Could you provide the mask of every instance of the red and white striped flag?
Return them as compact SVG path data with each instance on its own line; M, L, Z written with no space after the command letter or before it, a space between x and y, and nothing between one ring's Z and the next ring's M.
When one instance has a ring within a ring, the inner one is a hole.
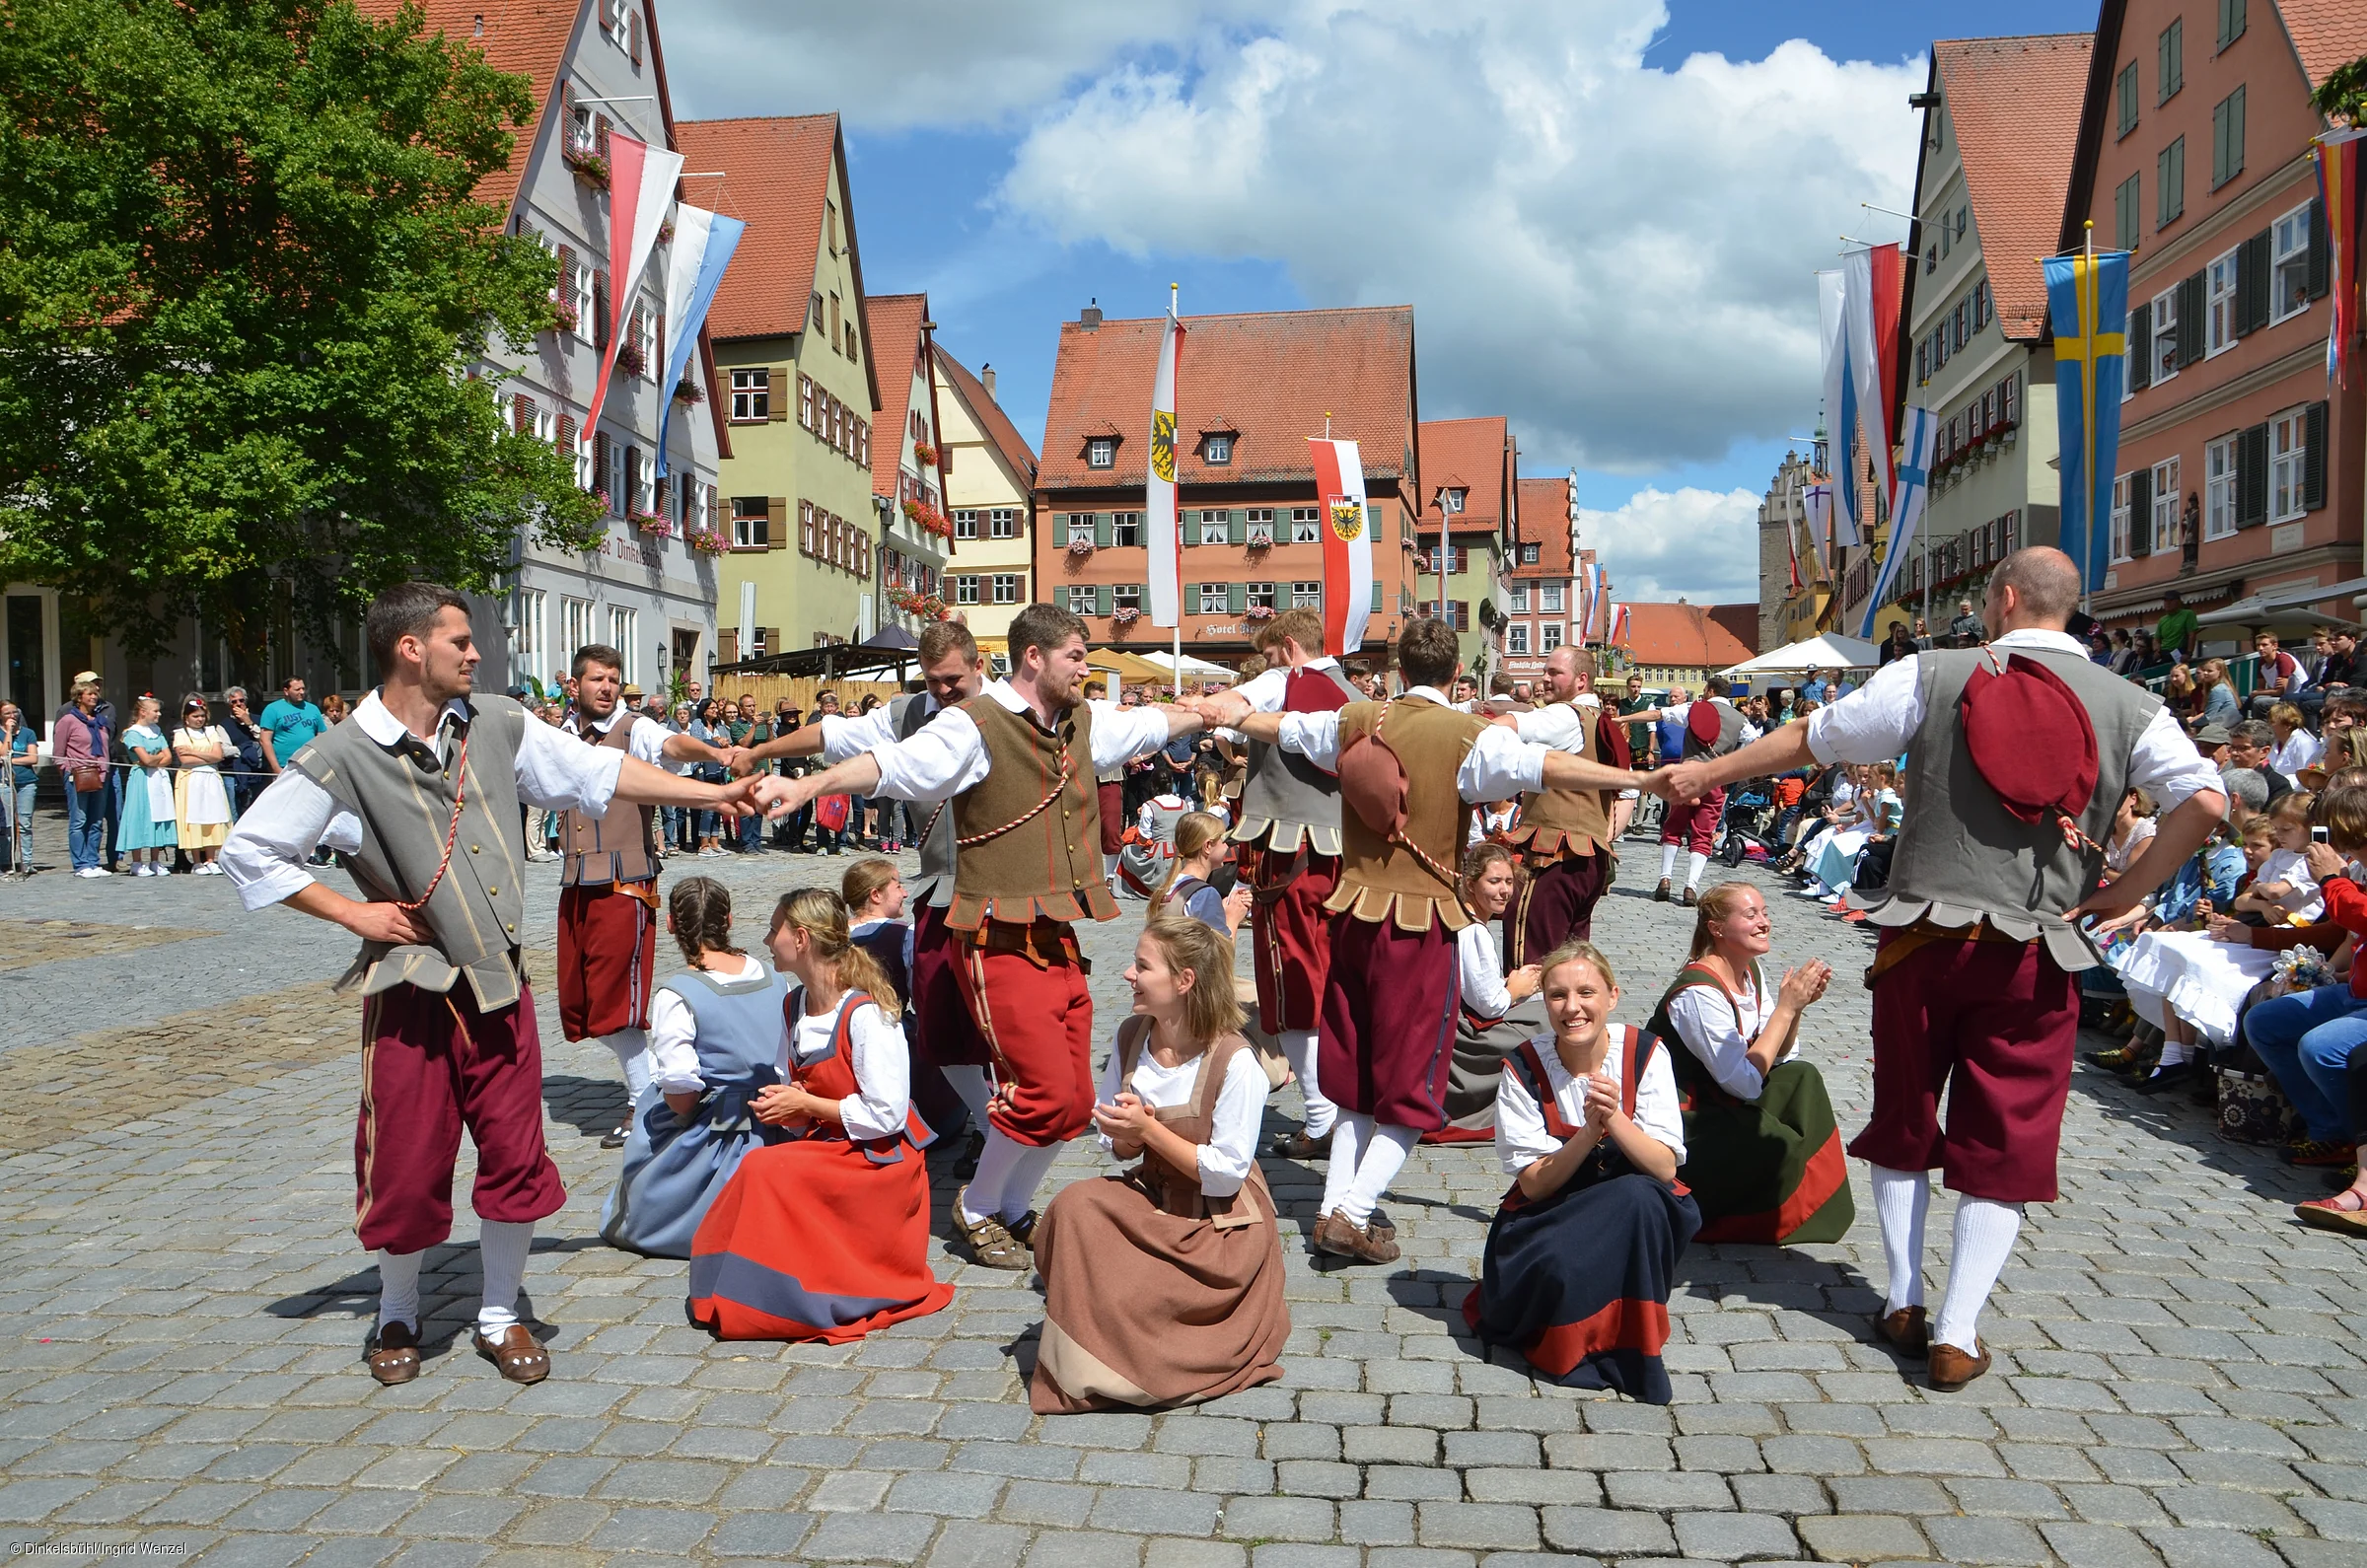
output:
M1359 448L1355 441L1308 437L1325 526L1323 533L1325 652L1340 658L1359 650L1371 609L1375 581L1368 511Z
M588 442L596 429L610 380L625 336L626 325L641 297L639 283L667 214L683 162L682 155L649 145L619 132L610 132L610 318L608 344L593 390L582 429ZM618 497L620 512L630 503L628 498Z
M1181 629L1180 528L1177 501L1176 386L1184 329L1172 309L1165 321L1153 391L1147 491L1150 619L1154 625Z

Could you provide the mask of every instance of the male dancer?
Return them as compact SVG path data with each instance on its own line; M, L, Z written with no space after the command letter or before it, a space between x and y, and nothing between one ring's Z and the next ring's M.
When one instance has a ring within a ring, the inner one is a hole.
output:
M455 1160L464 1123L478 1152L472 1204L480 1218L482 1293L473 1345L512 1382L536 1383L548 1374L547 1354L516 1313L535 1222L560 1208L565 1194L542 1138L541 1064L532 997L520 964L523 867L517 804L601 815L614 802L686 806L743 815L756 797L754 784L702 785L660 770L616 748L580 746L504 696L470 694L477 661L466 600L445 587L409 582L383 593L366 613L366 636L383 683L340 725L303 746L233 830L220 857L249 911L279 903L354 931L363 947L339 988L358 985L365 999L362 1100L355 1142L358 1237L377 1256L383 1299L364 1358L381 1384L407 1383L419 1372L419 1276L425 1249L449 1238ZM314 880L306 861L321 843L343 852L365 898L354 900Z
M1456 634L1445 621L1416 619L1399 634L1397 658L1407 691L1392 701L1359 701L1338 710L1254 713L1238 691L1199 699L1201 711L1266 745L1278 744L1340 778L1343 799L1340 877L1325 906L1333 913L1319 1038L1319 1080L1337 1109L1316 1247L1327 1253L1381 1263L1399 1256L1393 1226L1376 1221L1375 1206L1421 1134L1446 1125L1445 1095L1460 1001L1457 933L1471 921L1455 888L1469 804L1545 789L1619 789L1629 776L1583 758L1526 744L1505 728L1451 708L1445 689L1460 669Z
M2078 920L2118 917L2170 877L2203 841L2226 808L2220 779L2154 696L2093 664L2065 627L2081 594L2077 567L2059 550L2037 546L2012 553L1989 579L1984 622L2002 633L1984 648L1925 652L1893 660L1859 690L1726 756L1686 761L1663 777L1671 800L1699 799L1724 782L1821 764L1910 756L1904 820L1887 888L1868 914L1882 932L1872 971L1875 1109L1850 1152L1868 1160L1890 1277L1876 1334L1902 1354L1928 1358L1930 1387L1953 1391L1989 1368L1976 1321L2011 1250L2026 1203L2056 1200L2056 1161L2079 1014L2076 972L2099 962ZM1936 1321L1926 1322L1920 1260L1932 1167L1959 1195L1946 1294ZM2156 834L2121 876L2095 892L2113 815L2130 788L2144 788L2167 809ZM1945 1131L1936 1116L1943 1087L1949 1102Z
M1519 893L1503 915L1503 962L1506 974L1539 962L1568 940L1591 940L1591 914L1611 880L1616 789L1549 789L1524 796L1518 824L1508 833L1526 871ZM1543 705L1496 719L1523 738L1625 773L1630 763L1623 728L1609 718L1590 690L1591 677L1575 645L1563 644L1546 657Z
M624 1121L603 1138L603 1148L622 1148L632 1116L651 1081L647 1027L656 952L659 859L654 807L644 804L631 816L595 816L579 809L563 814L560 835L563 862L557 923L557 981L563 1035L570 1041L595 1039L617 1055L628 1094ZM635 715L621 702L623 654L613 647L595 643L578 648L571 663L576 698L561 728L590 745L618 748L655 767L675 760L730 764L734 753Z
M1098 771L1200 729L1198 712L1176 707L1086 705L1077 694L1087 672L1084 620L1064 608L1036 603L1015 615L1007 638L1012 674L909 735L789 785L772 809L776 815L830 793L948 804L958 850L954 897L944 919L961 962L958 975L965 1003L992 1053L998 1084L988 1113L990 1127L974 1177L955 1202L954 1220L978 1263L1016 1271L1032 1266L1026 1241L1034 1226L1033 1195L1065 1142L1085 1130L1094 1101L1092 1008L1074 922L1112 919L1120 912L1101 870Z
M989 1112L988 1048L963 1002L957 976L960 955L945 920L954 899L957 866L953 813L944 809L926 817L920 845L921 881L909 891L913 911L912 960L905 1019L917 1061L932 1063L983 1131ZM917 649L925 689L899 696L866 714L850 717L834 713L750 749L743 767L755 767L771 759L822 756L831 765L907 739L953 706L977 696L986 683L985 662L968 625L936 620L923 628ZM928 1073L913 1074L914 1100L929 1126L951 1126L950 1105L932 1105Z
M1273 1149L1280 1157L1304 1161L1327 1156L1336 1108L1322 1091L1317 1056L1318 1028L1329 959L1330 916L1325 907L1338 881L1341 834L1337 779L1303 755L1252 739L1238 823L1234 830L1244 878L1254 890L1251 919L1259 1028L1277 1038L1305 1099L1305 1121L1298 1131L1278 1135ZM1256 629L1252 641L1269 667L1235 689L1255 713L1333 712L1362 699L1332 657L1323 654L1324 628L1320 610L1294 607Z
M1689 802L1671 802L1661 824L1662 874L1654 898L1669 902L1678 854L1689 849L1686 881L1680 903L1690 908L1697 903L1699 882L1715 842L1715 833L1723 812L1725 794L1722 785ZM1705 680L1702 697L1633 714L1634 721L1669 721L1681 727L1683 758L1688 761L1728 755L1740 745L1745 718L1730 700L1731 683L1720 676Z

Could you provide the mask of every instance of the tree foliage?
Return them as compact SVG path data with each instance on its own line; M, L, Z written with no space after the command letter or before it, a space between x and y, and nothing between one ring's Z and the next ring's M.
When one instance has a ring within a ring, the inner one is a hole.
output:
M2329 117L2350 125L2358 125L2367 115L2367 57L2338 66L2313 94L2313 106Z
M466 373L495 334L518 344L551 321L555 264L534 241L504 235L504 213L471 197L536 109L524 79L497 72L467 42L424 36L416 9L376 25L339 0L0 0L0 580L31 580L92 599L100 623L136 653L159 652L189 613L251 647L276 593L318 633L331 610L411 576L481 590L504 568L521 528L582 548L598 537L598 506L574 486L572 459L504 427L492 386Z

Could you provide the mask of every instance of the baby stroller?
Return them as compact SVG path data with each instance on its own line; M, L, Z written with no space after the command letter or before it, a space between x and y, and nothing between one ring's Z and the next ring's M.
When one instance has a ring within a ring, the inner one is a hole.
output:
M1742 781L1729 789L1716 835L1719 843L1718 858L1729 868L1738 867L1746 858L1763 862L1781 853L1772 836L1779 815L1775 808L1774 780L1770 777Z

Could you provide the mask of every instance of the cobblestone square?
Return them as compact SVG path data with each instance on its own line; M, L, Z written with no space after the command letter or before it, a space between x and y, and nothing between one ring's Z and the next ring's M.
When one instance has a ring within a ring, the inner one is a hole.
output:
M2367 1562L2367 1384L2359 1251L2292 1221L2289 1205L2321 1187L2265 1151L2220 1140L2193 1106L2142 1100L2082 1065L2065 1130L2063 1201L2034 1209L1982 1329L1998 1365L1959 1394L1928 1393L1863 1331L1882 1267L1861 1166L1856 1229L1831 1247L1696 1247L1680 1265L1667 1409L1545 1389L1464 1338L1460 1312L1503 1179L1487 1146L1419 1150L1389 1202L1406 1256L1394 1267L1319 1268L1304 1252L1321 1172L1267 1160L1284 1224L1294 1329L1282 1381L1185 1413L1034 1418L1025 1403L1040 1303L1032 1278L968 1267L936 1244L938 1273L962 1287L951 1309L845 1347L715 1343L684 1324L684 1264L612 1251L595 1234L617 1159L597 1146L622 1105L612 1057L564 1043L544 1002L547 1131L571 1197L538 1237L526 1288L555 1355L548 1383L516 1389L466 1348L478 1282L470 1218L427 1264L428 1367L413 1385L379 1389L359 1361L377 1278L349 1232L359 1009L326 989L351 955L344 934L282 910L244 916L226 880L78 881L52 872L4 894L0 1135L0 1526L15 1555L37 1543L74 1560L126 1549L249 1568L465 1568L674 1559L1070 1568L1513 1568L1552 1561L1929 1560L2104 1568L2335 1568ZM1868 1100L1866 937L1796 898L1776 896L1778 960L1829 959L1840 978L1803 1030L1848 1133ZM1690 912L1646 896L1658 857L1636 842L1595 924L1638 1022L1683 960ZM780 891L834 879L846 861L769 854L674 865L722 878L741 896L744 940ZM1087 933L1102 1038L1118 1016L1130 918ZM535 866L529 952L550 950L557 868ZM1083 1142L1063 1156L1054 1182L1096 1171L1100 1154ZM949 1150L933 1159L939 1225L954 1188ZM1953 1204L1939 1196L1930 1233L1944 1239ZM1286 1091L1268 1126L1296 1119Z

